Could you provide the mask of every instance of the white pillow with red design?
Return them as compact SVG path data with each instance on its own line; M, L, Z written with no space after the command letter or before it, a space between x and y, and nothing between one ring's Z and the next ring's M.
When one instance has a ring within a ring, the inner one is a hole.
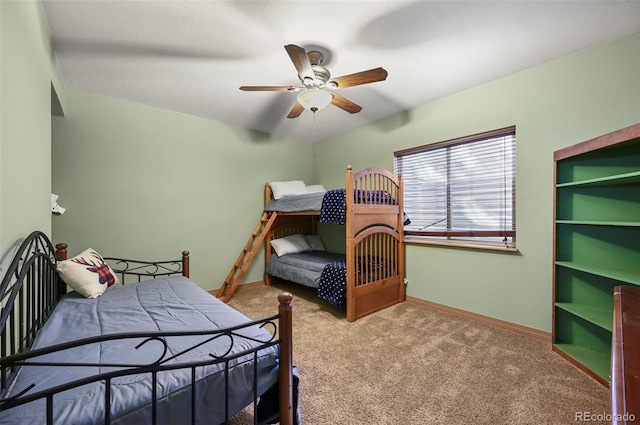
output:
M74 257L57 263L57 271L64 282L77 292L87 298L96 298L102 294L107 288L115 284L119 283L119 279L100 254L90 248L78 255Z

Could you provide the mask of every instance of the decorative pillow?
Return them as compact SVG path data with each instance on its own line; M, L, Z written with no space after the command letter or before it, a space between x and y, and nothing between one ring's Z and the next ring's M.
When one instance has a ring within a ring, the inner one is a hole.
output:
M272 240L271 245L276 253L277 256L280 257L289 254L297 253L301 252L310 251L311 249L305 238L303 234L296 234L281 238Z
M278 182L270 182L269 184L271 188L273 193L274 199L279 199L284 197L291 196L300 195L308 193L306 185L303 181L280 181Z
M99 296L109 287L120 282L113 271L104 260L103 257L94 250L90 248L80 254L72 258L57 263L57 270L64 282L77 292L87 298L95 298Z
M310 247L311 250L316 251L326 251L325 247L319 235L304 235L305 239Z
M318 184L316 185L312 185L306 186L307 193L314 193L321 192L325 192L327 191L323 185L322 184Z

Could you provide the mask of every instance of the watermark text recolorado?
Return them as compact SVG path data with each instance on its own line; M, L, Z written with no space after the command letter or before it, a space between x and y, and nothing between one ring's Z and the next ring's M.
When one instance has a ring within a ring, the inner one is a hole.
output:
M628 422L635 422L636 417L633 413L629 413L619 414L614 415L610 413L598 413L583 411L581 412L575 412L574 417L574 421L579 422L617 422L621 421Z

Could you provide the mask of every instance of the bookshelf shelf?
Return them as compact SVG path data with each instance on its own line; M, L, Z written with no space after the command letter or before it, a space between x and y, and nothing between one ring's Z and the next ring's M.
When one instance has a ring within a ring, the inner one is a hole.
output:
M582 264L574 262L562 261L557 261L555 265L581 271L610 279L616 280L622 283L626 283L636 285L640 285L640 274L637 268L635 269L631 268L627 269L614 268L588 264Z
M556 224L579 225L602 226L609 226L632 227L640 227L640 222L627 222L605 221L598 221L576 220L556 220Z
M553 301L553 349L567 359L605 385L609 385L610 374L614 287L621 285L640 286L640 123L627 128L554 152L555 170L554 193L555 199Z
M640 183L640 171L598 178L559 184L555 187L561 188L566 187L583 187L602 186L625 185L632 185Z
M555 306L575 315L596 325L610 332L612 331L612 311L608 309L599 307L594 307L586 305L582 305L577 303L562 303L558 302Z

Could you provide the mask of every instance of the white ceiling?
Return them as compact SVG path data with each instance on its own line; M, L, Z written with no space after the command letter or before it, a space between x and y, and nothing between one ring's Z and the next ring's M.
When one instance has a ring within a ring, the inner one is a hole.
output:
M54 46L66 86L171 110L312 143L472 87L596 45L640 32L640 1L267 1L90 1L43 0ZM340 94L363 107L362 111L352 115L331 105L315 114L305 110L296 120L285 118L295 103L295 94L287 92L246 92L238 90L241 85L300 85L296 70L283 47L288 44L323 47L329 53L324 64L335 77L382 66L389 72L388 80L339 90Z

